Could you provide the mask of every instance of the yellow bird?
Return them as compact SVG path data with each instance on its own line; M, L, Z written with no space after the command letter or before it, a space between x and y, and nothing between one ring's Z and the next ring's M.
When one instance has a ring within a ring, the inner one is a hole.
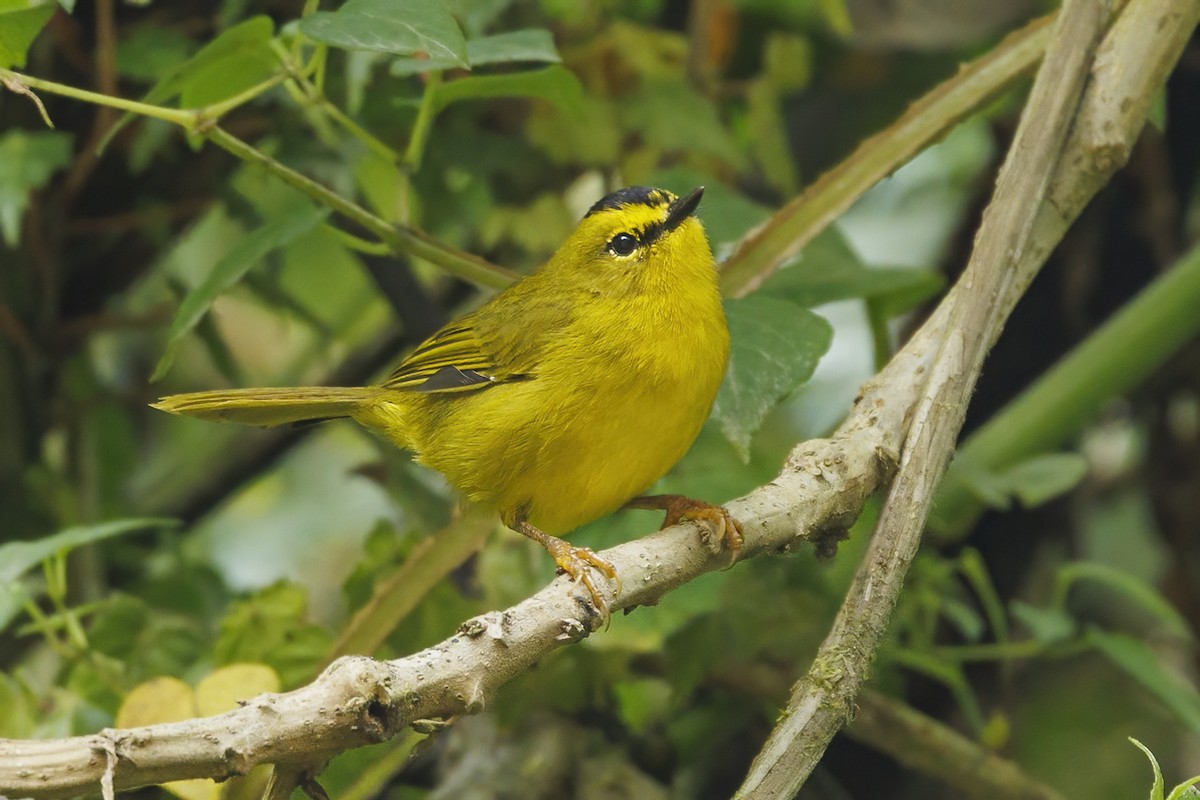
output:
M587 548L571 546L557 536L624 506L667 510L666 526L685 519L709 521L733 551L741 544L741 531L724 509L677 495L637 496L671 468L688 450L709 414L728 360L729 335L719 293L717 269L701 223L694 216L704 188L680 197L661 189L631 186L598 200L547 264L425 340L381 385L366 387L317 387L220 390L163 397L154 407L176 414L262 426L349 417L414 453L419 462L438 471L469 500L496 509L505 525L545 546L560 568L586 587L599 612L607 619L608 605L591 578L591 568L615 579L614 567Z

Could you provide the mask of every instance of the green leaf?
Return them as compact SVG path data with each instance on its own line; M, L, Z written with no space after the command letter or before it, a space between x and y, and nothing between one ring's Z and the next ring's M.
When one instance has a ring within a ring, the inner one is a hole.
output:
M1143 641L1126 634L1109 632L1093 629L1088 632L1086 639L1112 662L1132 677L1159 700L1196 734L1200 734L1200 695L1194 687L1179 678L1176 674L1165 669L1152 649Z
M470 68L494 64L509 63L557 63L561 61L550 32L543 29L525 29L467 41L466 48ZM404 76L459 66L450 58L406 59L395 60L390 67L391 75Z
M1200 792L1193 787L1200 783L1200 776L1195 776L1177 785L1168 795L1167 800L1195 800L1195 798L1200 797Z
M1036 641L1045 644L1055 644L1072 637L1076 629L1076 621L1064 611L1056 609L1044 609L1029 605L1019 601L1012 601L1010 607L1013 617L1025 626Z
M955 699L966 721L976 733L982 731L986 723L984 714L963 669L962 665L940 659L932 654L905 648L900 648L887 653L886 657L895 664L923 675L942 684Z
M67 552L80 546L134 531L172 526L176 524L174 520L162 518L139 518L112 521L93 525L71 527L39 540L12 542L0 545L0 585L14 581L31 568L54 555Z
M1014 496L1027 508L1036 507L1073 489L1088 473L1088 461L1079 453L1051 453L1028 458L996 477L1006 491Z
M40 712L37 701L20 682L6 674L0 672L0 707L6 710L0 717L0 737L12 739L26 739L33 738Z
M642 139L650 146L668 153L708 154L726 161L731 165L740 166L745 160L742 151L730 132L723 124L713 103L681 78L677 80L643 80L642 84L615 104L624 128Z
M1167 796L1166 800L1197 800L1200 796L1200 791L1196 787L1200 782L1200 775L1188 779L1175 786Z
M71 135L65 133L45 132L27 133L14 129L0 139L0 228L5 244L14 248L19 244L21 219L29 201L30 192L44 184L54 173L68 164L71 157ZM4 23L0 15L0 30Z
M1064 604L1067 593L1073 585L1081 581L1088 581L1097 583L1121 594L1147 611L1172 635L1182 640L1191 641L1193 636L1187 621L1172 604L1150 585L1129 573L1108 565L1092 562L1076 562L1062 566L1056 577L1056 592L1060 605Z
M443 0L443 4L455 17L461 24L467 35L474 38L480 36L486 28L494 22L498 16L513 4L513 0Z
M376 51L402 55L426 54L431 59L448 61L455 66L469 68L466 41L455 19L441 3L428 0L348 0L335 12L318 12L301 20L299 25L301 33L315 40L343 49Z
M846 0L817 0L817 6L833 31L839 36L848 37L853 34L853 26Z
M180 106L186 108L200 108L232 97L269 78L279 67L278 59L271 47L271 40L274 33L273 24L267 16L256 16L228 29L201 50L185 64L177 77L180 96Z
M973 606L955 597L941 597L938 609L941 617L950 623L966 641L977 642L981 640L986 628L984 620Z
M256 16L228 28L191 57L169 68L161 67L162 77L142 98L142 102L161 105L178 95L181 108L199 108L228 99L264 81L281 68L277 57L271 47L274 27L270 17ZM136 117L128 111L107 133L101 145L102 149ZM160 43L153 58L165 60L173 55ZM188 136L192 144L197 145L198 137L193 133Z
M302 587L279 581L234 604L221 623L218 639L214 646L213 659L220 665L242 662L260 662L269 665L278 673L286 689L311 678L314 668L323 661L330 647L330 638L325 630L308 622L307 595Z
M788 135L788 128L784 122L779 90L765 77L750 82L746 90L746 130L750 140L751 150L765 180L782 196L791 197L797 193L798 185L797 172Z
M1149 800L1164 800L1164 782L1159 763L1151 751L1138 740L1132 737L1128 737L1130 742L1132 743L1144 753L1149 760L1152 766L1154 778L1149 796Z
M472 68L489 64L529 62L534 63L559 63L561 60L550 31L543 29L522 29L471 40L467 42L467 50L468 60Z
M507 97L530 97L544 99L570 113L582 105L583 88L577 77L565 68L555 65L538 70L499 75L469 76L437 86L434 102L438 111L457 101Z
M1086 459L1078 453L1051 453L1033 456L997 473L961 459L955 462L955 468L967 489L978 499L991 508L1004 511L1011 507L1011 499L1016 498L1025 508L1033 508L1070 491L1087 475L1088 467Z
M279 68L278 59L271 48L274 27L270 17L255 16L227 29L187 60L179 64L145 95L144 102L161 103L179 95L181 108L198 108L227 99L267 79Z
M121 39L116 55L117 71L124 77L149 82L156 82L164 76L172 73L181 67L180 58L190 58L196 49L196 43L179 29L162 26L143 26L134 29Z
M156 367L151 380L158 381L172 365L180 342L198 323L219 295L234 285L257 263L272 251L289 243L318 225L328 216L328 211L305 204L296 207L239 240L215 266L203 281L184 297L170 327L167 347Z
M832 226L806 246L798 259L781 269L764 284L761 291L784 298L808 307L841 300L857 298L887 302L884 310L893 314L939 290L942 278L928 270L911 268L867 267L851 248L840 231Z
M714 407L713 415L719 422L723 432L744 459L748 459L750 441L769 411L810 377L832 341L832 327L825 319L795 304L776 298L757 294L725 302L732 343L728 368Z
M11 542L0 545L0 630L4 629L16 614L26 596L17 581L23 574L43 561L59 553L65 553L79 546L135 531L176 525L175 520L155 518L142 518L113 521L96 525L71 527L50 536L38 540Z
M612 687L618 713L628 730L639 735L645 734L653 724L669 718L673 688L669 682L660 678L642 678L616 682Z
M50 0L0 0L0 68L21 68L25 66L28 49L56 11L56 4Z

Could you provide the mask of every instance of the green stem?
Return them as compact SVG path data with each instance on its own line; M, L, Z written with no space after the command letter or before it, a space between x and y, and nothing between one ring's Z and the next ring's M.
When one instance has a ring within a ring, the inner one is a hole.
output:
M723 293L738 298L754 290L779 267L798 254L804 246L863 194L922 150L945 135L948 130L1032 70L1041 58L1049 40L1054 14L1029 24L917 101L891 126L860 144L853 154L821 177L779 211L767 223L749 234L722 266Z
M969 530L982 511L982 504L970 489L967 475L976 470L1002 470L1036 454L1052 452L1075 437L1109 399L1135 388L1186 343L1200 333L1200 247L1195 248L1149 286L964 442L940 489L929 527L944 539L958 539Z
M369 255L382 256L390 254L391 250L387 245L381 242L371 242L327 223L320 226L323 232L331 236L347 249Z
M492 288L503 288L520 277L515 273L452 247L414 229L393 225L234 137L215 124L218 115L249 98L251 93L287 79L289 75L282 73L236 97L202 109L179 110L110 96L28 76L0 68L0 81L10 81L35 89L174 123L191 133L198 132L214 143L246 162L258 164L288 184L374 233L395 252L404 252L432 263L459 277Z
M874 357L875 371L877 372L883 369L891 358L892 354L892 342L888 322L888 317L884 314L879 300L868 298L865 302L872 342Z
M395 226L313 180L273 159L217 126L204 130L205 136L216 145L248 163L258 164L281 180L375 234L397 252L405 252L415 257L424 259L455 275L484 286L501 289L516 280L518 276L512 272L438 241L424 233L407 227Z
M418 113L403 161L406 170L411 174L419 170L427 140L438 111L436 98L441 82L441 72L432 70L428 76Z
M391 163L397 163L400 159L400 154L362 127L338 107L323 96L319 96L319 108L331 117L353 136L365 144L367 148Z
M99 105L118 109L174 123L191 132L200 120L198 111L194 110L171 109L159 106L107 95L29 76L6 69L0 68L0 81L12 81L30 88Z
M1047 649L1044 643L1032 639L1018 642L998 642L968 645L936 647L932 653L937 659L960 663L964 662L1007 661L1022 658L1031 658L1040 655Z
M208 120L216 120L245 103L254 99L280 83L289 80L292 76L286 72L279 72L267 79L229 98L197 110L193 113L197 115L196 125Z

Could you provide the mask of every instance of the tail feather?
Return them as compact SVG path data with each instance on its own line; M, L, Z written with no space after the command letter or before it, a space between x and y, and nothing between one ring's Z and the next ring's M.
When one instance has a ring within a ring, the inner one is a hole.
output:
M378 388L362 387L300 387L296 388L260 388L220 390L171 395L163 398L150 406L170 413L184 415L212 421L231 422L255 426L268 427L300 422L350 416L378 392Z

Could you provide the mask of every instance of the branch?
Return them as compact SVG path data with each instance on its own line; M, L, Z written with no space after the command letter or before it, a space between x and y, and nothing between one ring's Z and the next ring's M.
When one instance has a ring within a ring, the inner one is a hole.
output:
M792 798L823 753L831 737L852 715L853 705L887 625L931 507L934 490L945 469L985 355L998 336L1013 307L1068 226L1127 155L1144 122L1147 104L1162 84L1200 16L1200 0L1132 0L1096 54L1094 77L1082 101L1077 101L1092 62L1091 50L1107 19L1107 4L1098 0L1069 0L1065 5L985 216L967 269L935 313L909 344L942 341L930 372L929 383L905 446L899 472L847 599L807 674L796 684L783 718L754 762L738 798Z
M303 783L335 753L389 738L418 720L482 711L501 686L557 648L584 638L599 622L587 597L562 577L519 605L467 621L456 636L415 655L385 663L354 656L336 660L314 683L289 693L257 697L238 710L212 717L49 741L0 741L0 795L59 799L94 792L103 781L117 789L190 778L240 776L259 763L276 763L294 782ZM835 634L861 633L867 646L851 645L833 660L826 648L815 663L824 679L801 684L819 689L834 709L834 727L845 719L891 606L928 501L929 485L942 470L932 451L953 434L952 414L960 416L980 342L990 345L1004 316L1061 233L1090 197L1078 175L1086 168L1097 188L1118 163L1110 138L1101 150L1107 160L1100 162L1078 126L1050 188L1051 202L1039 210L1029 245L985 269L974 263L923 328L865 388L847 420L834 436L797 445L777 479L727 506L744 528L746 557L785 550L806 539L821 544L853 523L869 496L884 485L896 468L912 414L933 384L952 390L938 402L924 401L885 520L911 513L908 534L896 556L885 555L896 543L892 528L881 527L856 586L852 605L868 612L861 623L840 615ZM1166 64L1200 15L1200 0L1176 0L1163 10L1163 0L1133 0L1101 50L1100 64L1121 64L1126 71L1121 77L1099 68L1079 118L1102 120L1126 99L1150 97L1165 76L1165 68L1145 73L1141 83L1121 84L1146 61ZM611 603L614 610L654 604L666 593L704 573L726 567L728 557L701 544L695 525L680 525L603 552L623 578L623 588ZM981 328L949 326L966 315L972 301L990 314ZM1124 115L1118 142L1132 143L1143 117ZM1012 287L994 294L985 291L998 272L1012 275ZM897 506L901 491L910 495L912 507ZM929 441L934 422L941 431L937 444ZM808 745L817 754L827 739ZM831 707L814 699L813 711ZM1118 82L1126 94L1111 94ZM1100 121L1096 130L1113 130Z
M589 599L564 576L513 608L468 620L454 637L415 655L384 663L360 656L337 659L314 683L290 693L260 696L235 711L217 716L57 740L37 741L0 740L0 795L44 799L71 797L95 791L100 781L110 779L115 790L190 778L226 778L243 774L260 763L275 763L289 773L310 774L338 752L388 739L418 720L482 711L500 687L557 648L582 639L599 623ZM857 426L833 439L813 441L799 447L778 479L728 506L743 526L747 556L774 552L849 526L895 464L904 402L860 411ZM728 556L702 544L695 525L680 525L603 552L622 577L623 588L612 603L613 611L656 603L666 592L702 574L728 567ZM909 386L896 385L895 395L915 399L920 386L921 358L907 354Z
M849 737L888 754L902 765L936 777L970 800L1064 800L1061 794L1025 774L1013 763L988 750L949 727L883 694L867 689L858 696L858 715L846 731Z
M1044 53L1055 14L1031 22L980 57L962 67L959 72L910 105L903 115L886 129L862 142L849 157L822 175L760 227L747 234L722 266L722 287L725 295L740 297L753 291L853 204L864 192L892 173L1034 68Z
M217 120L224 114L288 78L287 72L277 73L259 84L227 100L200 109L173 109L81 89L0 68L0 85L11 91L33 98L50 124L41 103L33 93L33 89L173 123L181 127L190 134L198 134L246 162L259 165L281 180L375 234L396 253L404 253L427 260L452 274L492 288L502 288L517 279L516 273L492 264L472 254L464 252L406 225L392 224L235 137L217 125Z

